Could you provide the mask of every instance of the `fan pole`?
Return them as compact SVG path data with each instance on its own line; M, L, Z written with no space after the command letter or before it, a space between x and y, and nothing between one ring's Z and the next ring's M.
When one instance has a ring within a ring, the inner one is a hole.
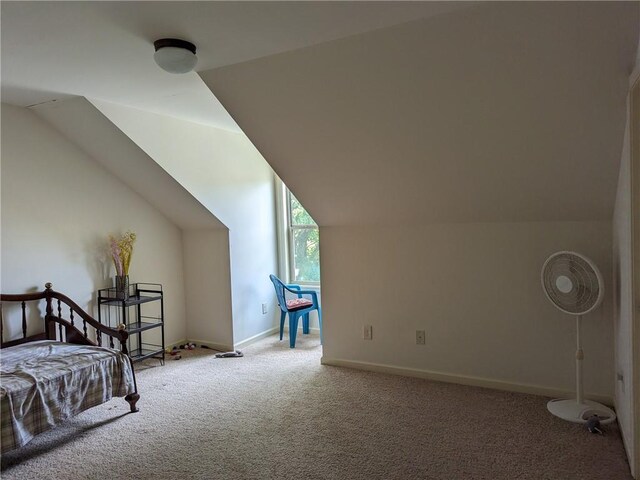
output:
M594 264L589 259L574 252L563 251L552 255L547 259L543 267L541 276L543 289L549 300L563 312L576 317L576 351L575 355L576 375L576 387L575 398L567 399L552 399L546 404L549 412L560 418L571 422L585 424L595 415L602 425L615 422L616 414L611 408L594 401L584 398L583 375L583 357L581 327L583 315L589 313L600 305L604 294L602 275Z
M583 404L583 378L582 363L584 356L581 344L581 324L582 316L578 315L576 318L576 329L577 333L576 338L577 347L576 354L576 400L578 404Z

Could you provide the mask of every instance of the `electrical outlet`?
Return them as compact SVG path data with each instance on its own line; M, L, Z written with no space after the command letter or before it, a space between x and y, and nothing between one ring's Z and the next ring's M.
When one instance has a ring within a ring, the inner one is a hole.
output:
M426 341L426 337L425 332L424 330L417 330L416 333L416 344L419 345L425 345Z
M372 340L372 326L370 325L364 325L363 330L363 339L366 340Z
M267 303L262 303L262 314L267 314L268 309L267 307Z

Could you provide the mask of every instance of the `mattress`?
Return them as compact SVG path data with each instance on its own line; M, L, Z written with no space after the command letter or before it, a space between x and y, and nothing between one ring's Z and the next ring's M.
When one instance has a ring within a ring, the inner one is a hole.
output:
M129 358L118 350L103 347L76 345L47 340L42 340L2 349L0 359L1 452L5 452L25 445L36 435L57 425L87 409L108 401L113 397L123 397L135 391L133 372Z

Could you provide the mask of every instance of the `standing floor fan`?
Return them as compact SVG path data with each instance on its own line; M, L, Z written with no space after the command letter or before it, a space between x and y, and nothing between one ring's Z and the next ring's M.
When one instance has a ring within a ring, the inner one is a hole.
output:
M589 259L575 252L562 251L553 254L545 261L541 273L542 287L548 299L561 311L576 317L576 335L577 339L576 362L576 399L555 399L548 402L547 407L551 413L565 420L577 423L586 423L590 416L598 415L601 424L607 424L613 422L616 416L613 410L599 403L584 399L582 363L584 355L581 344L581 324L582 316L594 310L601 304L604 294L604 289L602 276L596 265Z

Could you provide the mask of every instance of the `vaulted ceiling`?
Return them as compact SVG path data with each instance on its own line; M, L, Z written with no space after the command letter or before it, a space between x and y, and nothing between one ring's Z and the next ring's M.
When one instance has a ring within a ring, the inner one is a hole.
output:
M75 98L58 102L36 106L32 110L39 116L113 175L135 191L179 227L186 230L213 229L226 229L225 225L207 208L128 137L90 102L83 98Z
M104 100L244 133L322 225L385 224L402 223L610 220L613 206L624 124L627 81L638 41L639 2L25 2L1 2L2 101L25 106L77 96ZM198 47L198 72L177 76L161 71L152 61L153 40L171 35L193 41Z
M638 39L638 3L518 2L482 5L229 66L199 73L250 139L322 226L397 223L558 221L610 220L613 208L625 119L625 97Z
M153 40L166 37L182 38L196 43L199 60L196 70L200 71L298 48L419 18L441 14L469 6L468 2L327 2L149 1L103 2L83 1L57 1L41 2L1 1L2 101L23 107L77 95L105 100L230 130L238 130L237 126L196 74L170 75L158 68L153 61Z

